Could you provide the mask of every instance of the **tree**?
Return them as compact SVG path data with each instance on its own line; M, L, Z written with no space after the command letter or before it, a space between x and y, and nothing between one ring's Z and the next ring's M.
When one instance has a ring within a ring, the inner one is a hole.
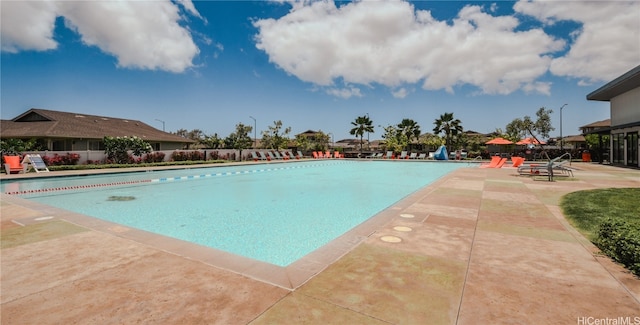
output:
M372 120L368 116L360 116L355 119L356 120L350 123L355 127L350 130L350 134L360 138L360 151L362 151L363 145L363 135L366 133L374 133L374 129Z
M236 130L229 135L225 140L225 144L227 148L232 148L240 151L240 157L242 157L242 150L252 147L253 141L249 135L253 128L252 126L246 126L242 123L238 123L236 126Z
M435 126L433 132L436 134L444 133L445 140L446 146L448 151L451 152L451 146L453 137L463 132L460 119L454 119L453 113L444 113L439 118L434 121Z
M23 152L28 151L35 151L40 149L40 147L35 139L32 139L25 141L21 139L9 138L0 140L0 152L4 155L19 155Z
M551 124L551 115L554 111L541 106L536 113L537 120L534 122L529 115L521 119L515 119L506 126L507 132L509 134L516 134L525 137L529 134L539 143L541 142L536 136L537 133L540 137L549 138L549 133L555 129Z
M188 138L188 131L185 129L180 129L176 131L175 134L179 136L184 138Z
M400 151L407 146L409 142L405 134L404 134L396 127L390 125L384 128L385 133L381 136L385 139L384 145L387 150L391 151L396 152Z
M177 135L184 138L190 139L195 141L195 143L191 144L190 143L190 147L197 147L202 144L207 145L205 142L206 138L206 136L202 130L198 129L194 129L190 131L188 131L185 129L180 129L175 132L176 136Z
M418 123L411 119L403 119L400 124L397 125L398 131L401 134L406 138L407 142L407 147L409 147L413 139L418 140L421 132Z
M426 133L420 137L420 142L425 145L426 145L428 149L436 149L443 144L442 138L434 134L428 133Z
M313 136L303 135L302 134L296 135L295 142L297 147L304 151L314 150L313 151L319 150L323 151L327 149L330 138L330 136L321 131L317 131Z
M220 138L217 134L218 133L215 133L211 136L207 136L205 135L203 140L200 142L207 148L216 149L224 147L225 143L224 139Z
M262 146L265 148L269 148L278 150L283 147L287 145L289 141L288 135L291 131L291 127L288 127L281 131L283 123L279 120L274 122L274 126L269 126L267 131L262 131Z
M115 137L105 136L103 139L105 149L104 151L108 158L112 160L117 164L125 164L130 162L129 158L128 151L132 151L132 154L139 157L152 151L151 145L147 142L136 136L128 137Z

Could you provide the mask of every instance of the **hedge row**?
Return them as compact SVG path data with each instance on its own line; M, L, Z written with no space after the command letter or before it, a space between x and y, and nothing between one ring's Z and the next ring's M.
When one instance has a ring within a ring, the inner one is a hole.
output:
M640 222L635 222L609 218L601 223L596 235L595 244L606 254L623 265L636 275L640 276Z

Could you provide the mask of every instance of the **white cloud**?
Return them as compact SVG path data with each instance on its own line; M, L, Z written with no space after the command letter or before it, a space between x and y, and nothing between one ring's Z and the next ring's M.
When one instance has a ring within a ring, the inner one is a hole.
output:
M590 84L597 81L608 81L617 77L640 63L640 2L636 1L520 1L513 7L516 11L532 16L548 24L553 24L559 21L574 21L582 24L582 28L570 34L576 40L566 55L553 59L550 66L550 70L554 75L580 78L578 84Z
M546 95L551 95L551 83L547 82L533 82L531 83L525 84L522 88L525 93L538 93Z
M543 87L533 87L535 80L547 72L552 59L550 54L563 49L565 43L546 34L540 29L517 31L520 22L512 16L491 16L478 6L465 6L451 23L435 20L428 11L415 10L412 4L402 1L365 1L349 3L338 7L330 0L295 6L286 16L276 19L261 19L253 23L260 30L256 37L257 47L267 53L271 61L284 70L302 80L326 87L334 87L335 80L341 80L346 84L372 85L379 84L392 88L407 84L421 83L423 88L435 90L442 89L452 92L455 86L466 84L474 85L486 94L508 94L525 87L529 90L547 92Z
M0 4L0 10L1 16L0 29L1 47L3 52L16 53L23 49L40 51L51 50L57 48L57 44L53 38L53 32L56 16L56 12L55 3L51 2L27 1L2 1Z
M347 99L355 96L356 97L363 97L359 88L349 87L346 88L330 88L326 90L326 93L331 95L345 99Z
M88 45L95 46L117 58L119 67L170 71L179 73L193 66L192 60L199 52L189 32L178 23L181 19L178 7L170 1L91 1L27 2L2 1L2 50L16 52L20 50L37 50L54 49L56 45L53 36L55 17L62 16L65 20L65 25L80 34L83 42ZM190 1L180 1L184 8L192 14L198 14ZM34 33L21 33L22 30L34 30ZM5 17L21 17L6 21ZM31 27L35 23L36 28Z
M195 8L191 0L177 0L177 2L183 6L190 14L201 19L203 19L203 18L200 14Z
M407 89L403 87L402 88L392 91L392 93L393 97L398 98L405 98L408 94L409 93Z

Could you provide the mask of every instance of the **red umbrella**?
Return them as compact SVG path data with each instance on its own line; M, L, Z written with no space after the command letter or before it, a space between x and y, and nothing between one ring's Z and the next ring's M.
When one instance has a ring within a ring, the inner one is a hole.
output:
M495 138L486 142L485 144L496 145L502 145L513 144L513 142L509 140L499 137L497 138Z
M546 142L535 140L537 139L529 137L524 139L523 139L516 143L518 145L539 144L546 144Z

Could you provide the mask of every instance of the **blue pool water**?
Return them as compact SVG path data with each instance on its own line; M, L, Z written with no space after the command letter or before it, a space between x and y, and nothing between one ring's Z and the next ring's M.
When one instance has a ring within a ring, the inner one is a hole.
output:
M402 161L327 161L263 164L148 172L124 173L108 175L21 180L1 183L3 193L17 193L24 198L124 225L188 241L281 266L285 266L322 246L412 193L462 165L453 163L433 163Z

